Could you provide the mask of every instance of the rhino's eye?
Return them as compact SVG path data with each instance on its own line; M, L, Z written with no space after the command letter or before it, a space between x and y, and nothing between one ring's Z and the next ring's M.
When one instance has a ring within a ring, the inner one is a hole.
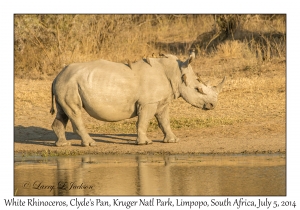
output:
M200 93L206 95L203 91L203 89L199 87L196 87L195 90Z

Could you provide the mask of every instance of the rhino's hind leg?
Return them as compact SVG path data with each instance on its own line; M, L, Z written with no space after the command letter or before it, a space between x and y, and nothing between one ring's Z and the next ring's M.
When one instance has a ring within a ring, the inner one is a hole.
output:
M54 120L52 124L52 128L56 135L58 139L56 142L56 146L68 146L72 144L70 142L66 140L65 133L65 129L69 118L68 117L63 111L58 103L57 105L56 103L57 111L56 117Z
M86 130L86 129L83 122L81 114L81 110L77 107L73 109L69 116L71 123L72 123L73 131L79 135L82 139L82 141L81 145L84 146L96 146L96 142L91 138Z
M80 136L82 140L81 145L84 146L96 146L96 142L91 138L86 130L86 129L83 122L81 113L82 103L80 98L78 94L70 91L64 101L61 102L66 114L67 114L72 124L73 130L76 133Z
M146 134L150 119L154 116L155 113L157 108L157 104L148 104L144 105L140 105L138 108L138 113L137 130L138 136L136 142L136 144L142 145L147 144L152 144L152 141L149 139L148 138Z
M86 130L82 120L81 116L78 116L70 118L73 128L75 132L76 133L82 138L82 142L81 145L84 146L96 146L96 142L90 137Z
M165 104L158 107L157 112L155 115L156 118L158 122L158 124L160 128L164 134L164 138L163 142L168 143L174 143L179 142L179 140L172 131L170 126L169 113L169 104Z

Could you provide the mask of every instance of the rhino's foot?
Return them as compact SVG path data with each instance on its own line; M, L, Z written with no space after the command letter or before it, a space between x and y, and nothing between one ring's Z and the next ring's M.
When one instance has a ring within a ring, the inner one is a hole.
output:
M93 140L92 140L88 142L84 142L82 141L81 145L85 147L92 146L90 147L95 147L96 146L96 142Z
M154 143L150 140L148 139L145 140L137 139L135 143L137 145L146 145Z
M179 142L179 138L175 137L177 136L173 136L171 137L165 137L163 141L165 143L175 143Z
M66 140L59 140L56 142L56 146L61 147L66 146L70 146L71 144L72 143Z

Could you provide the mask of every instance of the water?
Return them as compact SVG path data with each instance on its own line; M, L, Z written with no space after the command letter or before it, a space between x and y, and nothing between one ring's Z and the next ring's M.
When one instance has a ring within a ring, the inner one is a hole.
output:
M153 195L210 195L214 196L221 195L237 195L241 196L246 195L262 195L266 196L275 195L286 195L286 166L285 155L234 155L228 156L206 155L171 155L167 156L149 155L98 155L67 157L50 157L46 158L33 156L29 157L23 157L19 154L15 155L14 172L14 189L15 195L25 195L29 196L50 195Z

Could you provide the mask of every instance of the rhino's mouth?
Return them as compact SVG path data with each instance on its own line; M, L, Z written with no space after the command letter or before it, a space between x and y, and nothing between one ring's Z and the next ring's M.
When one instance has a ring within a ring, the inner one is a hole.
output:
M215 106L211 103L205 103L203 106L203 110L210 110L214 109Z

